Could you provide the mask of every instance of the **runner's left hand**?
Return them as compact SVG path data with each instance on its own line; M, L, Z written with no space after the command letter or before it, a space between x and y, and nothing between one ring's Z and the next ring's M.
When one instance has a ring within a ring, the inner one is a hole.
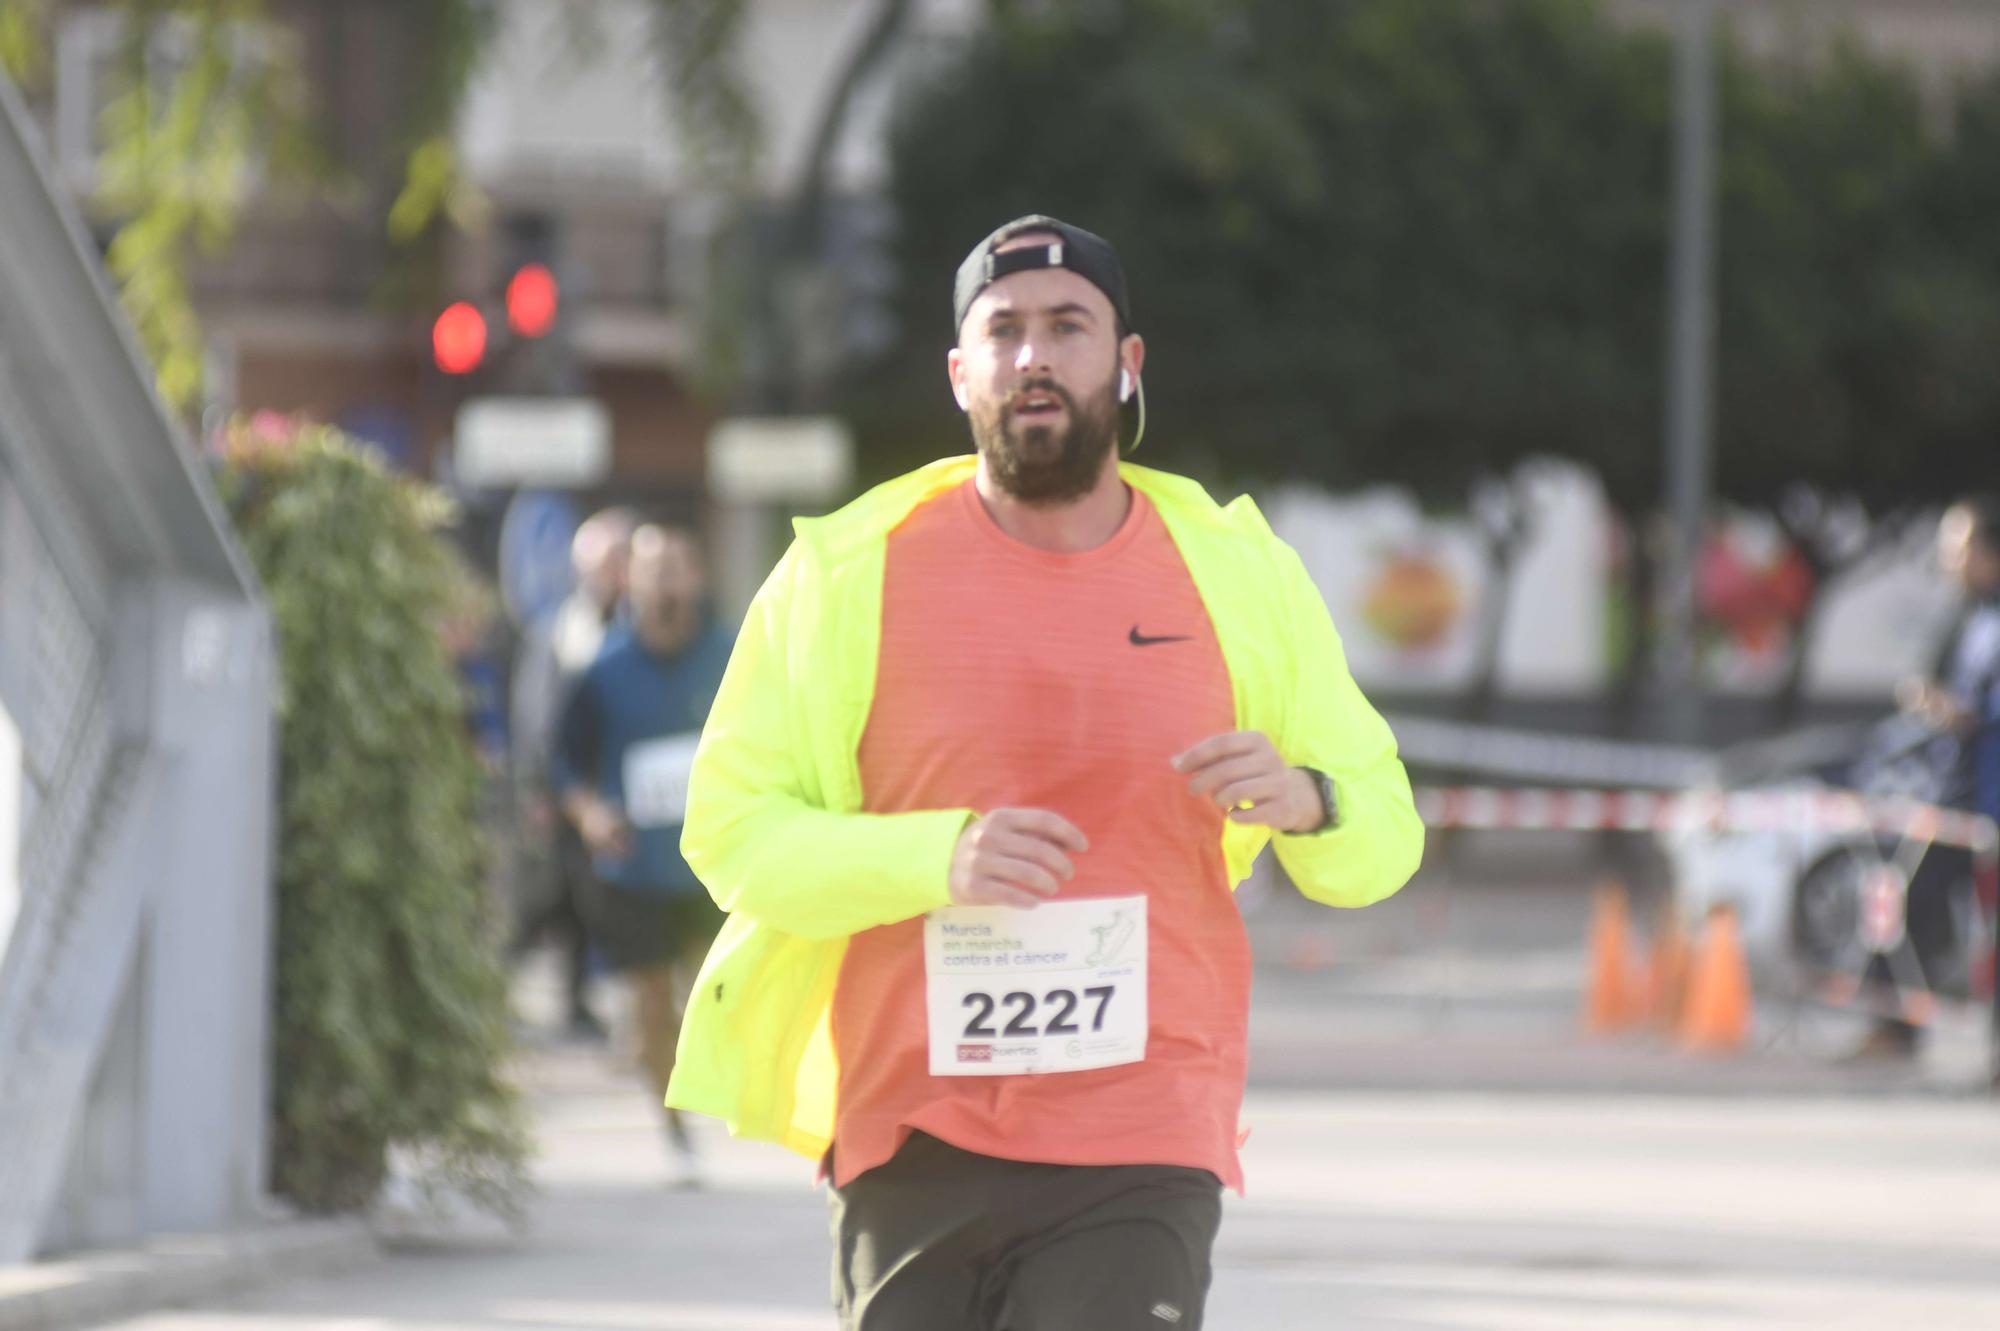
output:
M1977 727L1977 714L1963 704L1954 692L1934 679L1909 678L1898 684L1895 697L1903 711L1939 733L1966 735Z
M1306 773L1286 762L1268 736L1255 730L1215 734L1173 758L1174 769L1190 777L1189 790L1197 797L1213 800L1235 822L1269 826L1281 832L1305 832L1320 826L1326 816L1316 785Z

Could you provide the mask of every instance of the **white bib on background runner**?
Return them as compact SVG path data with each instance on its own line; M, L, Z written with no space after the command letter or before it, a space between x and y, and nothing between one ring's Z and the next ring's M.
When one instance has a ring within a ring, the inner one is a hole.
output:
M636 743L625 751L623 769L626 819L636 828L651 828L679 824L685 821L690 771L700 736L697 731Z
M1002 1075L1083 1070L1139 1062L1145 1057L1148 1031L1146 897L1131 896L1048 902L1029 910L1000 907L947 907L932 912L925 918L924 937L930 1073L942 1076Z

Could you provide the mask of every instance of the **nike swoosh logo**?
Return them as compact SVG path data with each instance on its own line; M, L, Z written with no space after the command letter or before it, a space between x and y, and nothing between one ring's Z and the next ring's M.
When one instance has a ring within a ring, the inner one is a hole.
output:
M1146 636L1142 634L1136 624L1131 628L1128 639L1131 644L1139 647L1168 643L1192 641L1191 635Z

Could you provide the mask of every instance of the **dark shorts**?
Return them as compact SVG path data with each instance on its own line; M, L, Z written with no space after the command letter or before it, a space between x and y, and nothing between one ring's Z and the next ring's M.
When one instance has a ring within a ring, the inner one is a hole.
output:
M1211 1251L1221 1217L1221 1182L1208 1171L1174 1166L1070 1166L1018 1162L977 1155L916 1132L890 1161L829 1192L834 1249L833 1295L845 1331L1199 1331L1211 1272Z
M614 971L652 968L683 959L697 961L719 931L725 916L705 891L653 892L635 890L593 878L587 894L585 915L591 938Z

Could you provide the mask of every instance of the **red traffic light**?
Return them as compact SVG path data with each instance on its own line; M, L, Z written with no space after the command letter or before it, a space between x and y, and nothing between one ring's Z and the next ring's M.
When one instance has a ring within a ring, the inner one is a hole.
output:
M450 305L438 316L433 329L434 363L446 374L467 374L478 368L485 355L488 333L485 319L476 307L468 302L460 301Z
M554 326L559 306L559 286L549 267L539 263L529 263L518 269L509 281L505 295L509 326L518 335L525 338L540 338L549 333Z

